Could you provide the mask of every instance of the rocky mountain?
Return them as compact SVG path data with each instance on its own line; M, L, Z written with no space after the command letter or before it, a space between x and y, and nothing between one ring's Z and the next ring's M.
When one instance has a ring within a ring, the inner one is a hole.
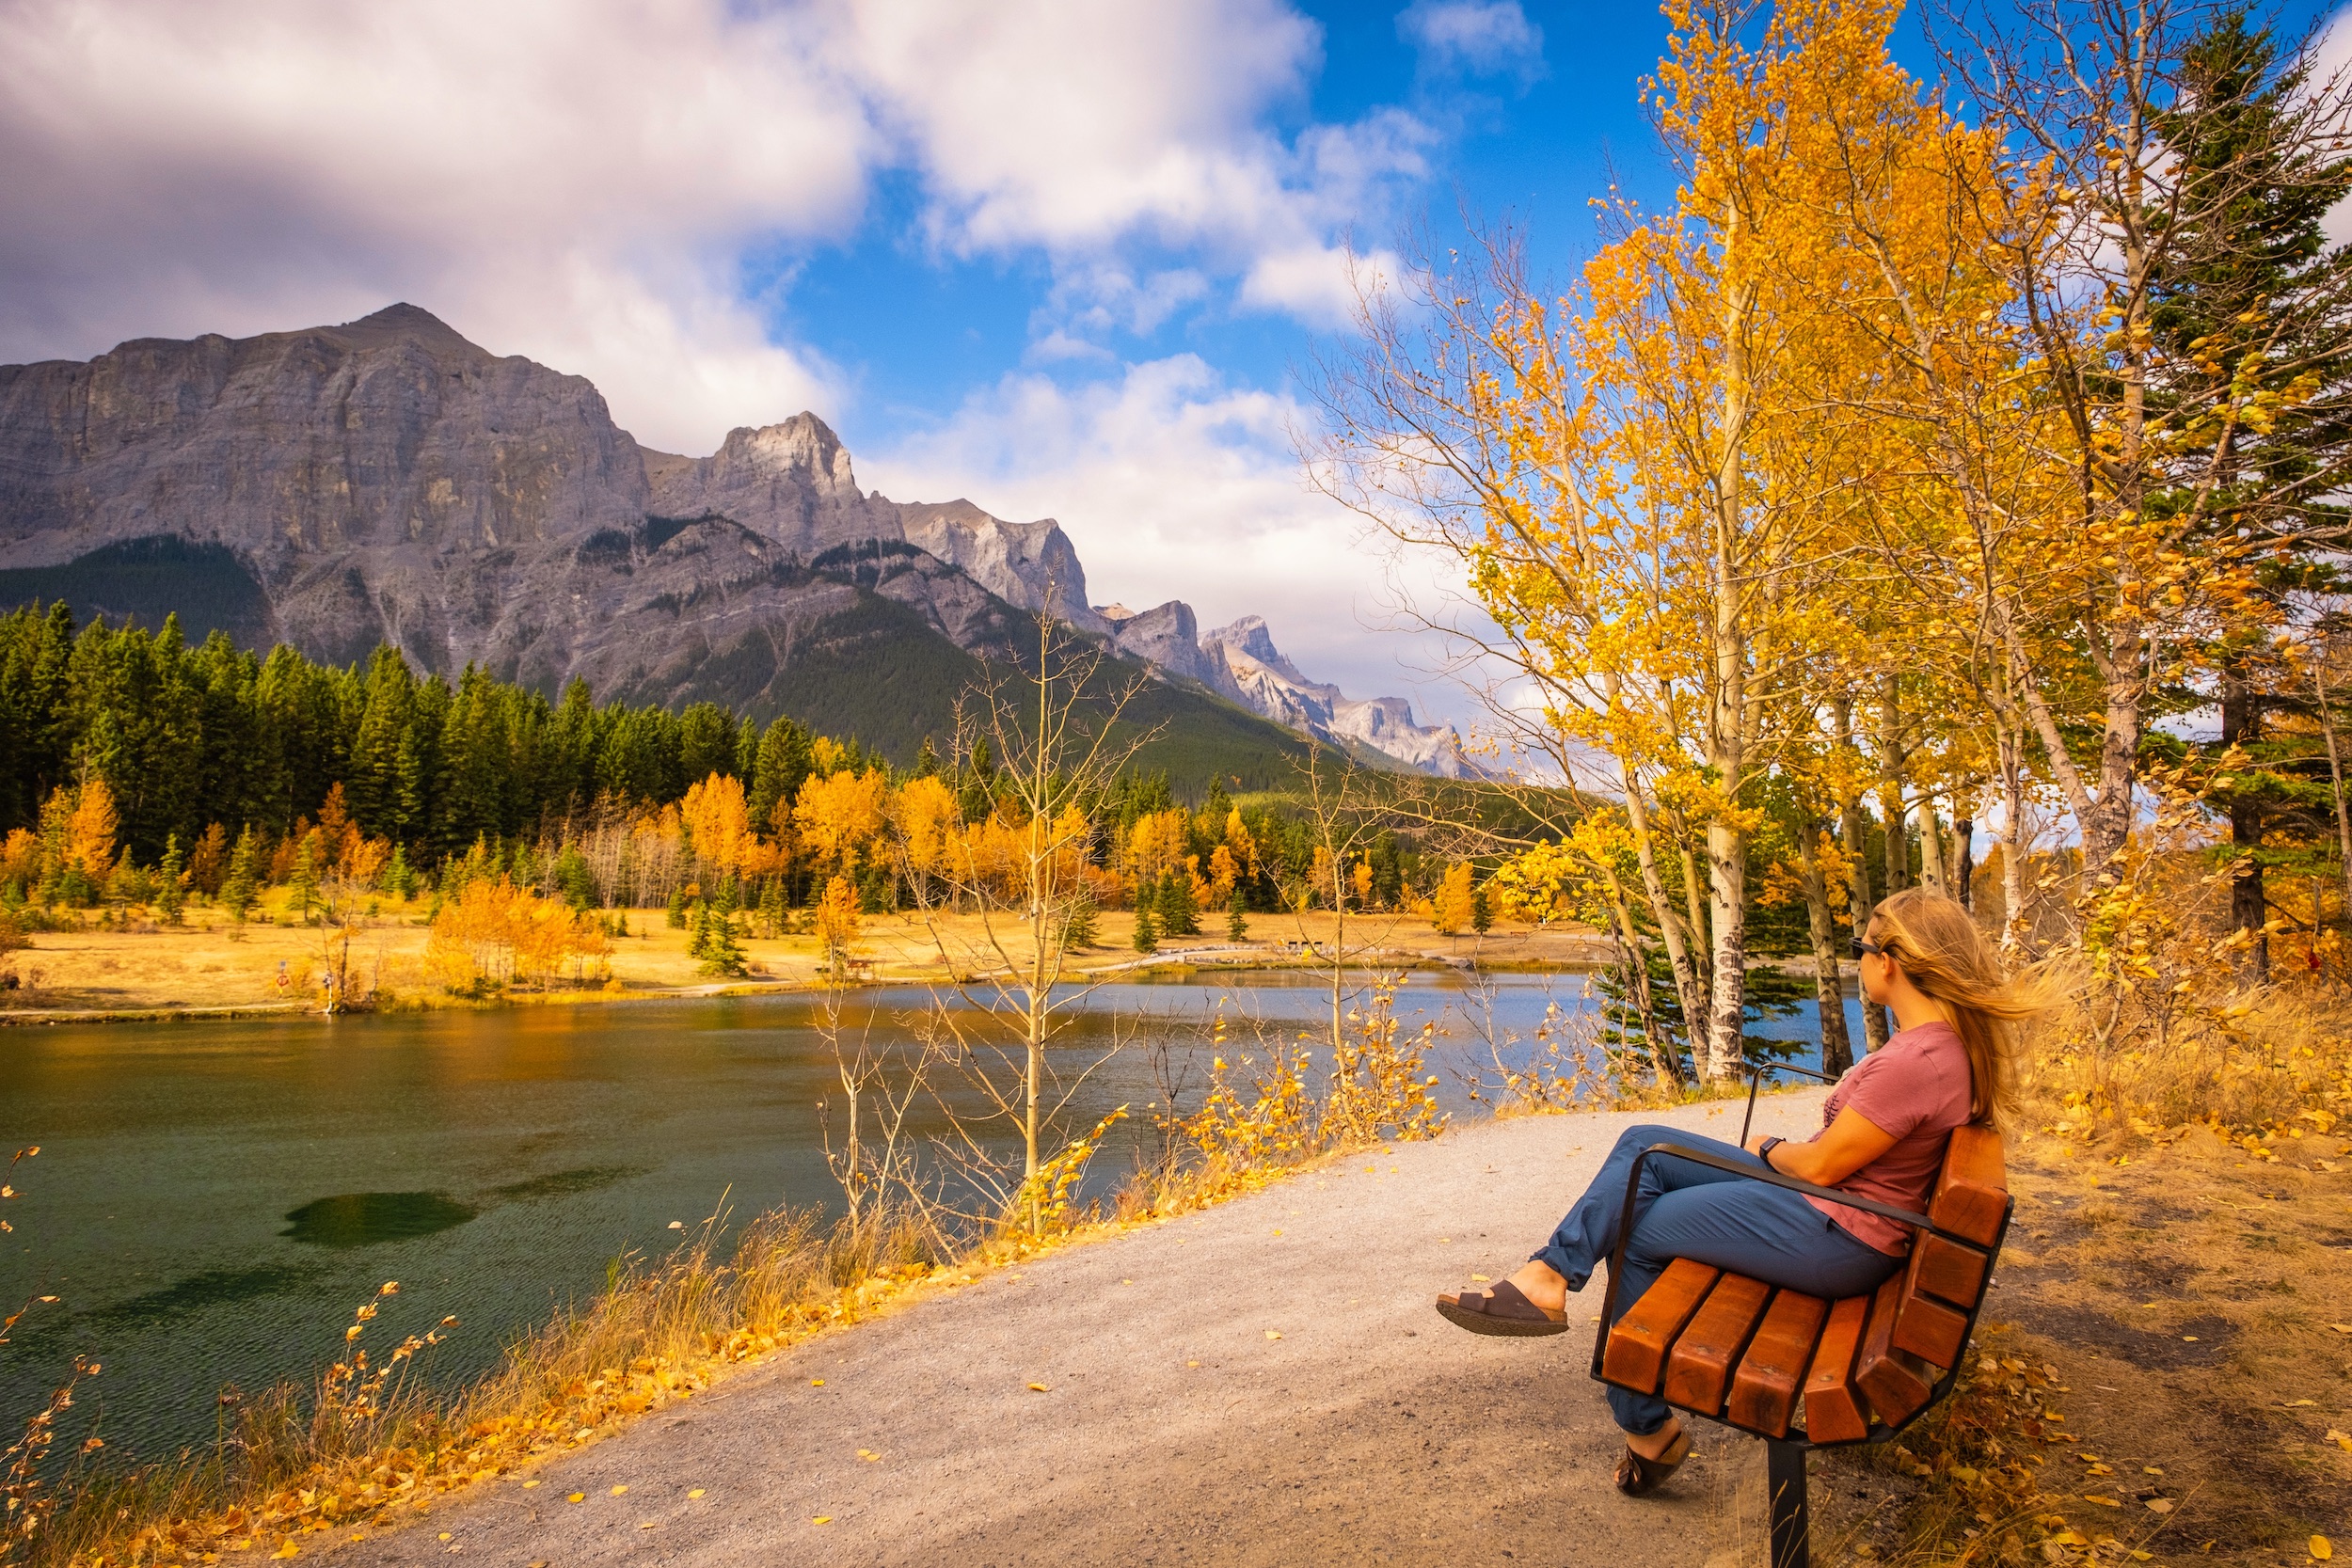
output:
M1216 686L1249 708L1287 726L1340 745L1352 743L1420 770L1457 778L1477 771L1465 756L1458 735L1450 724L1416 724L1408 700L1396 696L1349 700L1336 686L1310 681L1277 650L1263 618L1251 615L1203 635L1201 648L1219 669Z
M823 719L887 746L935 730L977 661L1014 657L1040 609L1164 674L1184 720L1270 758L1283 743L1249 731L1250 718L1180 693L1195 688L1301 734L1369 747L1408 766L1452 770L1399 698L1356 704L1297 676L1253 621L1201 638L1188 606L1113 617L1090 607L1077 552L1053 520L1011 524L965 500L906 504L860 489L849 451L815 414L734 432L701 459L644 449L615 424L595 386L519 357L490 355L417 307L399 304L352 324L243 339L135 340L90 361L0 366L0 606L40 595L153 621L172 610L196 635L217 626L251 646L287 641L312 657L346 663L389 641L423 668L451 674L469 661L551 690L580 675L602 695L674 704L708 697L748 711Z

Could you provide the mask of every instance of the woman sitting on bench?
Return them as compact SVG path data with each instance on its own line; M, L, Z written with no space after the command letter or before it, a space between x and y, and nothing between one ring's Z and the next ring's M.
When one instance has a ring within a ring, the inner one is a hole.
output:
M1863 997L1892 1009L1899 1032L1842 1077L1824 1103L1822 1131L1802 1143L1758 1134L1743 1151L1677 1127L1645 1124L1626 1129L1592 1183L1541 1250L1504 1281L1439 1295L1437 1309L1454 1324L1485 1335L1537 1336L1565 1332L1565 1301L1615 1249L1630 1168L1643 1149L1665 1142L1762 1163L1788 1176L1915 1212L1923 1212L1953 1128L2001 1119L2014 1104L2013 1023L2043 1006L2042 982L2010 982L1967 911L1955 901L1913 888L1883 900L1854 945ZM1677 1257L1811 1294L1834 1298L1869 1293L1901 1264L1910 1242L1905 1227L1878 1216L1662 1154L1645 1163L1613 1307L1621 1317ZM1691 1439L1663 1400L1613 1386L1606 1393L1629 1446L1614 1473L1617 1487L1632 1497L1653 1492L1689 1458Z

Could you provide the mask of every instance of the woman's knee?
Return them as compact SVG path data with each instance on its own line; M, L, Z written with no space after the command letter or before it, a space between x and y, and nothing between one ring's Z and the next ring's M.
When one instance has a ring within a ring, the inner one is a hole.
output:
M1624 1129L1616 1142L1617 1150L1637 1152L1659 1143L1676 1143L1687 1140L1689 1134L1677 1129L1661 1124L1640 1124Z

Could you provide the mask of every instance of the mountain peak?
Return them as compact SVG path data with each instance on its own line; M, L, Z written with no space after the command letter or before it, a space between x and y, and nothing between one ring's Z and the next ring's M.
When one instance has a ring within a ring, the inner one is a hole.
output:
M401 301L358 319L328 330L339 337L364 339L398 338L421 342L438 349L457 349L485 356L488 354L428 310Z

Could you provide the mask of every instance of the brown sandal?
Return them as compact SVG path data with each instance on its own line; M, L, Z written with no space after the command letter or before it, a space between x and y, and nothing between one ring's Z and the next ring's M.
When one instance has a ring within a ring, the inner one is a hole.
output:
M1661 1487L1689 1458L1692 1450L1692 1439L1687 1429L1678 1433L1676 1441L1657 1459L1645 1458L1628 1447L1615 1469L1614 1483L1620 1491L1630 1497L1645 1496Z
M1454 1292L1438 1294L1437 1310L1452 1323L1475 1333L1493 1336L1530 1337L1564 1334L1567 1326L1565 1312L1544 1308L1530 1300L1506 1279L1483 1289L1466 1286Z

